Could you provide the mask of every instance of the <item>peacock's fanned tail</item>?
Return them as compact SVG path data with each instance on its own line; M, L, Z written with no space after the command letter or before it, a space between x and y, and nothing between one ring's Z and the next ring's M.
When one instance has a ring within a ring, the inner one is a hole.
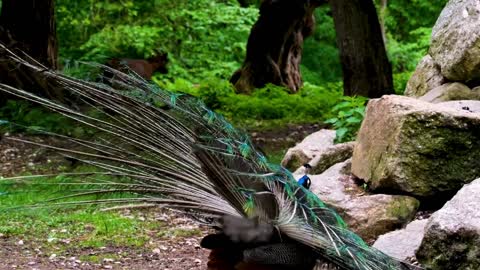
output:
M316 196L298 184L289 171L279 166L268 163L266 157L255 149L247 135L236 129L221 116L208 109L202 102L189 96L168 92L135 76L109 70L116 75L115 87L124 89L119 91L105 85L72 78L47 69L26 56L21 56L0 44L0 60L12 63L18 70L45 81L52 87L57 87L90 105L92 113L85 113L62 104L32 94L24 90L0 83L0 90L39 104L97 130L106 136L100 136L95 140L85 140L57 135L79 147L64 148L47 145L40 145L58 151L101 169L97 172L87 172L82 184L89 184L92 189L75 191L52 202L59 204L100 204L119 205L156 204L190 213L195 212L207 217L220 217L224 215L243 217L257 217L263 221L271 223L284 235L314 249L319 256L345 269L385 270L390 269L410 269L408 265L398 261L369 246L359 237L348 229L345 223L335 211L326 205ZM94 196L111 193L131 194L120 198L88 199ZM107 180L93 177L94 173L116 176ZM141 99L132 94L142 95ZM11 140L22 140L8 137Z

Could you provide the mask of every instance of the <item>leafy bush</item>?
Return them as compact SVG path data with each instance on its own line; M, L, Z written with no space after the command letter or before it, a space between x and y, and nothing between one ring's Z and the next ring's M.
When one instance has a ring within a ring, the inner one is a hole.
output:
M351 141L355 140L356 136L364 117L365 109L365 104L367 99L363 97L343 97L341 102L332 108L332 113L336 115L336 117L327 120L325 123L332 124L336 131L336 135L335 142L338 143L344 142Z
M393 74L393 78L395 94L399 95L403 95L406 88L408 82L413 73L413 71L407 71L405 72Z
M120 3L104 2L99 2L91 0L82 0L75 4L63 2L58 9L60 39L68 49L62 51L63 59L73 57L88 61L102 62L111 57L146 58L153 55L156 50L162 50L169 53L169 73L160 77L166 80L173 80L180 77L197 83L207 77L228 78L240 65L245 54L246 43L250 30L258 15L258 10L254 8L241 8L236 1L185 0L173 1L164 0L150 1L137 1L125 0ZM71 10L80 10L78 14Z
M421 28L432 28L441 11L448 1L449 0L433 0L429 1L419 0L397 0L395 1L388 1L388 7L386 12L385 23L388 33L392 34L393 38L396 40L406 42L415 42L415 36L411 35L414 30Z
M401 73L407 71L413 71L420 60L427 52L429 47L431 31L433 31L429 28L420 28L410 32L411 36L415 37L415 40L411 42L399 42L392 38L390 38L387 44L389 57L392 63L394 73Z
M30 102L22 100L8 100L4 106L0 110L0 124L0 128L4 131L20 131L30 133L36 133L44 131L62 134L81 136L85 134L86 130L81 127L75 127L77 126L74 121L57 113L54 113L43 108L34 105Z
M330 7L327 5L317 8L315 12L316 24L315 30L312 36L306 39L304 45L304 50L301 67L304 80L313 84L321 84L325 82L331 82L340 81L342 78L342 72L340 62L339 54L336 43L336 37L333 19L330 14Z
M266 126L290 123L299 123L320 122L328 118L330 110L342 97L342 85L339 83L330 83L323 86L318 86L306 83L300 91L296 94L289 94L286 88L273 85L269 85L256 91L250 96L239 94L235 94L233 87L227 80L210 77L199 83L195 84L183 79L178 79L173 82L159 82L162 87L171 91L186 93L197 97L203 100L207 106L214 109L225 116L236 124L249 127L256 126Z

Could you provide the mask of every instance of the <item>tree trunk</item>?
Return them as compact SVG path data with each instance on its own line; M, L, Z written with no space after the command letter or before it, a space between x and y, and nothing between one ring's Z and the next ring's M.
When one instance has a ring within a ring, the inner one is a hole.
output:
M336 30L337 38L337 42L340 52L344 80L344 94L350 96L360 95L372 98L376 98L386 94L394 94L391 64L388 59L383 41L381 29L375 7L372 0L336 0L330 2Z
M255 4L259 3L257 1L259 0L238 0L238 4L239 3L241 7L246 7L250 6L254 4Z
M387 0L381 0L380 5L380 23L382 35L382 37L385 45L386 47L387 41L386 33L385 20L387 9Z
M54 0L3 0L0 18L0 41L11 49L20 50L26 53L34 59L49 68L56 69L58 51L56 33L56 26L54 12ZM40 81L30 77L26 74L27 70L19 70L8 63L4 62L0 64L0 81L27 90L53 98L62 98L61 93L56 92ZM4 100L4 97L0 99Z
M247 45L247 49L246 58L241 68L234 73L230 80L235 87L237 92L249 94L256 88L262 87L269 83L286 87L290 89L292 93L297 92L302 85L302 81L300 71L300 64L302 55L304 39L312 33L315 25L315 19L313 13L314 9L325 1L319 0L265 0L261 2L260 11L260 17L252 28Z
M49 68L57 69L57 51L56 26L54 14L54 0L3 0L2 11L0 15L0 25L8 32L18 48L22 50L41 63Z

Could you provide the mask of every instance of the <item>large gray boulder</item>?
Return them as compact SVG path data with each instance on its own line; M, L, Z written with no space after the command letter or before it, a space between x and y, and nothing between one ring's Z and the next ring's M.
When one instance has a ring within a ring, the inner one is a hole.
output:
M429 53L437 64L441 67L442 75L448 79L454 81L466 81L475 80L480 78L480 4L479 0L450 0L441 13L432 31L431 41Z
M348 142L344 143L333 145L317 153L315 157L308 162L311 167L308 174L320 174L332 166L336 164L344 161L351 158L353 153L355 142ZM306 174L306 169L302 166L295 171L294 174Z
M295 170L304 164L308 162L330 147L334 145L334 140L336 136L336 132L332 130L323 129L319 131L309 135L301 142L294 147L289 149L286 154L281 163L281 165L291 171Z
M440 86L444 84L446 80L441 73L439 65L434 61L430 55L426 55L418 64L414 73L409 80L405 91L405 95L413 97L419 97L424 95L431 90Z
M419 261L430 269L446 270L455 269L475 270L480 268L480 178L469 184L464 186L442 209L434 213L430 218L426 228L426 233L421 245L416 254Z
M480 176L480 113L455 106L462 106L457 102L449 105L428 103L412 98L392 95L372 100L368 103L365 118L357 137L357 141L352 160L352 173L368 183L370 188L376 190L393 190L418 196L431 196L458 191L466 183L470 182Z
M406 228L387 233L381 236L377 239L373 245L373 247L378 249L390 256L391 256L400 260L407 261L411 260L415 258L415 254L421 244L424 237L425 232L425 228L428 222L427 218L422 220L416 220L408 224Z
M449 101L460 100L480 100L480 91L473 91L467 86L461 83L456 82L454 83L447 83L441 86L437 87L433 89L423 96L418 99L433 103L437 103Z
M335 209L344 219L352 230L368 241L375 240L378 236L401 227L411 221L414 216L419 205L419 203L415 198L406 196L378 194L372 195L367 192L356 184L350 174L350 160L333 166L320 175L313 175L309 178L313 181L310 190L326 203Z

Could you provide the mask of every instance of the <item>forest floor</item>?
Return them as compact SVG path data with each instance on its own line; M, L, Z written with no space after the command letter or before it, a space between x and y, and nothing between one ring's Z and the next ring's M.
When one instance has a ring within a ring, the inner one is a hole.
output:
M208 233L210 229L199 225L183 215L172 211L155 208L110 211L105 212L93 207L56 210L52 209L36 209L13 211L0 214L0 270L7 269L154 269L162 270L205 269L209 251L202 249L199 244L202 237ZM70 171L71 163L52 151L19 142L2 139L0 143L0 176L7 177L27 173L32 174ZM319 129L318 125L288 126L280 130L272 130L252 133L252 140L258 144L267 152L274 162L279 162L288 148L307 135ZM15 134L10 137L25 139L60 146L65 143L51 138L27 135ZM2 190L2 183L0 177L0 204L4 203L17 204L6 197ZM42 198L40 193L32 196ZM17 203L24 202L24 197Z
M208 251L201 248L199 243L202 237L208 233L209 228L200 226L178 213L157 208L147 208L139 210L121 210L113 212L105 212L89 209L78 209L57 211L49 209L0 213L0 269L32 269L161 269L166 270L205 269ZM13 176L27 172L32 174L62 171L69 166L69 162L59 155L45 149L18 142L2 139L0 143L0 175L4 177ZM14 135L12 137L61 146L61 142L46 137ZM0 198L0 204L6 203L6 199ZM0 182L0 196L2 196L2 187Z

